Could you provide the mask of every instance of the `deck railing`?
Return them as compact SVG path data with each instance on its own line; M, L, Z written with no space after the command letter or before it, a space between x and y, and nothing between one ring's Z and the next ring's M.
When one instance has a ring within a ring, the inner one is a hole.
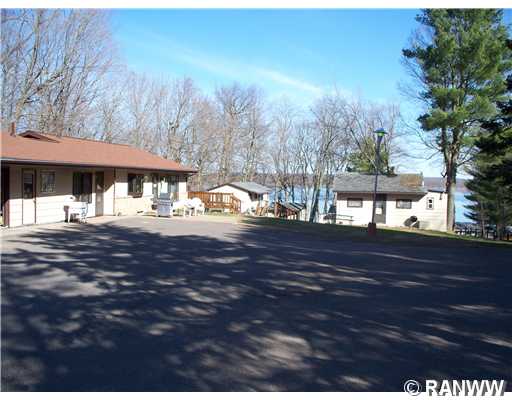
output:
M189 199L196 197L200 199L204 204L206 209L213 209L228 210L233 213L240 213L241 209L241 201L231 193L213 192L191 191L188 194Z

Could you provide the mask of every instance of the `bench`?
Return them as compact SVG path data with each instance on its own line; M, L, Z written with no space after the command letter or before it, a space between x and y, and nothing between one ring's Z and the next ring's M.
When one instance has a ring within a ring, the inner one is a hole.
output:
M328 221L332 224L337 224L339 220L342 225L344 221L349 223L351 225L353 224L354 220L353 216L349 215L338 214L332 213L328 213L324 215L324 220Z
M344 222L348 222L350 226L351 225L353 224L354 220L353 216L351 215L336 214L336 218L335 223L337 224L339 220L341 225Z

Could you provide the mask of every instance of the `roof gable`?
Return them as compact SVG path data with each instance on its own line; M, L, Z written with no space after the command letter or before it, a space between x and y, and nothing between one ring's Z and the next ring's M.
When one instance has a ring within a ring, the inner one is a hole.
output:
M50 142L58 143L59 141L54 138L49 137L48 135L44 135L40 133L32 131L27 131L19 135L20 136L26 138L40 140L42 140Z

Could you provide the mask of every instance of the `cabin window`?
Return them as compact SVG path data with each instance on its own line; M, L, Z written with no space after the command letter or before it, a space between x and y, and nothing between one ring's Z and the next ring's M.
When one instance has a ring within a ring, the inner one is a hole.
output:
M363 199L361 198L348 198L347 201L347 207L352 208L362 208L363 204Z
M397 199L396 202L396 208L399 209L411 209L412 207L412 200L410 199Z
M90 203L92 203L92 173L86 172L73 172L73 194L79 202L80 201Z
M56 188L55 187L56 178L55 171L41 171L41 193L55 193Z
M128 174L128 194L134 196L142 196L143 193L143 189L144 175L140 174Z
M427 210L433 210L434 208L434 198L432 197L428 197L427 200L426 206Z

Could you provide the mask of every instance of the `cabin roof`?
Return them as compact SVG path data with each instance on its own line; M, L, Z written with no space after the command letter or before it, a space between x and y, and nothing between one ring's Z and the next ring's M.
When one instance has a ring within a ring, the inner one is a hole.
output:
M378 182L377 193L391 193L414 194L426 194L427 190L423 183L423 178L422 174L398 174L396 175L379 175ZM373 193L374 189L375 175L371 174L355 173L342 173L335 177L333 188L333 192L352 193Z
M208 191L216 189L223 186L231 186L244 191L257 194L264 194L272 192L269 188L259 184L255 182L242 182L238 181L236 182L231 182L225 183L209 188Z

